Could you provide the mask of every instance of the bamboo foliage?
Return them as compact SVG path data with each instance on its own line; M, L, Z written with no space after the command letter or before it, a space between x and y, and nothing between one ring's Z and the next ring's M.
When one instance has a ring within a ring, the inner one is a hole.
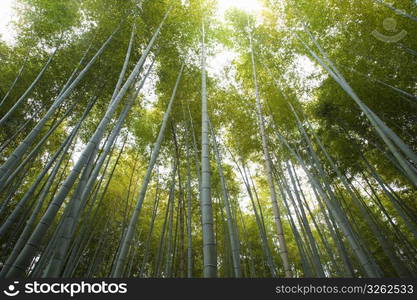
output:
M17 14L21 20L15 25L19 32L14 45L0 41L3 61L0 69L0 278L123 278L308 277L413 277L417 275L417 209L414 202L417 187L415 52L415 7L399 0L349 1L263 1L261 12L229 9L221 22L213 1L204 0L125 1L105 8L93 1L49 5L53 0L38 1L28 0ZM393 15L397 28L408 32L399 43L383 43L369 33L369 26L387 25Z

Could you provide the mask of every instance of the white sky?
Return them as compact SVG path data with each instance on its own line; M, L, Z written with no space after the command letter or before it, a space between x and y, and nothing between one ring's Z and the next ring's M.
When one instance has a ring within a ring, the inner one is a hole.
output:
M15 5L15 0L0 0L0 34L2 35L2 39L9 43L13 41L13 32L9 24L13 18L13 11L12 7ZM257 0L218 0L218 16L223 18L225 12L230 8L235 7L243 10L247 12L256 14L258 12L262 9L261 3Z
M216 50L216 54L211 57L207 57L207 70L210 76L224 79L224 68L230 66L233 60L237 57L237 53L229 50L220 45ZM259 0L217 0L217 16L220 20L224 21L224 17L227 10L233 8L238 8L244 11L258 16L262 9L262 6Z
M11 43L13 40L13 31L10 25L9 24L12 20L14 16L13 15L13 11L12 7L14 6L15 2L15 0L0 0L0 31L1 39L7 42L7 43Z
M257 0L218 0L218 15L223 16L226 10L230 8L235 7L245 11L246 12L251 13L255 13L259 12L262 8L262 7L261 3Z
M15 4L15 0L0 0L0 31L1 39L7 43L12 44L14 40L14 32L11 24L10 23L14 17L13 8ZM227 10L233 7L241 9L247 12L256 14L260 12L262 8L262 6L258 0L218 0L218 10L217 14L220 19L224 19L224 15ZM236 57L236 54L225 49L217 49L220 51L213 57L208 58L208 70L211 76L221 77L222 76L221 72L224 67L231 64L232 60Z
M216 51L216 53L211 57L207 57L207 69L210 75L224 80L224 68L230 66L237 55L236 53L225 48L220 45ZM10 45L13 44L15 33L13 29L13 25L10 24L15 17L13 8L16 4L16 0L0 0L0 38ZM218 7L217 15L220 20L224 20L224 16L226 11L231 8L238 8L259 17L262 9L262 5L259 0L217 0L217 9ZM306 77L315 71L316 71L310 60L306 58L303 60L297 61L298 68L304 80L308 81Z

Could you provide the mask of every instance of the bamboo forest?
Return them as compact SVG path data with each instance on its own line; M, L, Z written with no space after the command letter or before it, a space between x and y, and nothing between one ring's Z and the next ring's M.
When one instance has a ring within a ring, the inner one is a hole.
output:
M0 11L8 1L13 5L9 29L0 31L0 278L254 278L302 277L417 278L417 2L413 0L16 0L0 0Z

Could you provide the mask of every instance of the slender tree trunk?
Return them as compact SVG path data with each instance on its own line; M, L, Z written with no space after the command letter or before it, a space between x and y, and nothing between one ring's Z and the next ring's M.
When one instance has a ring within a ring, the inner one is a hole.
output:
M303 26L320 52L323 57L323 59L318 56L314 51L297 36L300 41L307 49L310 53L330 75L354 101L364 113L378 134L392 153L398 163L404 171L407 179L415 186L417 186L417 171L411 166L409 162L417 163L417 155L398 137L396 133L391 130L373 111L371 111L367 105L363 103L342 75L337 69L333 62L327 57L327 55L316 40L313 34L308 30L307 26ZM410 159L408 162L406 158Z
M22 74L26 64L26 62L25 62L20 69L18 73L18 74L8 90L0 102L0 107L4 104L11 92L12 91L19 80Z
M122 273L128 251L131 245L138 218L140 213L154 166L158 157L162 141L164 137L165 131L170 113L171 113L172 107L176 94L177 89L183 73L184 65L183 64L178 75L168 107L164 115L162 123L154 148L152 152L151 157L145 176L132 217L131 218L128 227L127 232L122 242L120 250L120 255L117 260L115 269L113 273L112 272L112 277L119 277Z
M417 17L414 16L405 12L404 10L399 9L395 7L391 4L386 2L383 0L373 0L378 3L379 3L395 12L397 14L407 18L413 21L417 22Z
M22 158L36 138L41 131L43 127L49 119L56 111L84 77L95 62L101 55L110 43L119 28L117 28L110 36L85 67L71 83L68 87L64 86L65 91L59 94L59 95L47 112L31 131L23 140L20 144L7 159L0 168L0 190L3 188L5 180L8 175L17 164Z
M175 187L175 170L176 166L175 163L173 167L172 174L171 183L169 193L168 202L166 206L164 221L160 238L159 246L157 252L155 263L154 273L154 277L159 277L160 275L160 271L162 263L163 251L164 251L166 226L167 225L171 202L173 202Z
M11 116L17 109L29 96L32 91L37 85L38 83L41 79L52 61L53 57L54 57L57 50L55 50L52 55L50 55L49 59L33 82L32 83L24 93L14 104L8 111L0 120L0 126L3 126L4 124Z
M308 278L313 277L313 272L309 263L307 259L307 256L305 252L304 245L292 215L290 209L284 190L279 182L280 181L277 181L279 190L280 190L283 201L284 204L287 210L287 214L290 225L291 225L294 236L295 241L300 254L301 263L304 273L304 277Z
M269 151L268 149L266 133L265 132L265 126L263 117L257 78L255 60L254 56L254 52L251 33L249 35L254 81L256 96L256 103L259 127L261 137L262 141L262 146L263 150L268 183L270 191L271 200L278 237L280 247L279 251L283 264L285 272L285 277L292 277L291 269L289 260L288 255L288 251L284 234L283 227L281 221L280 212L277 200L276 193L273 180L272 169L272 164Z
M224 204L226 212L228 229L231 246L231 250L232 254L234 274L236 278L242 277L241 269L240 264L240 259L239 240L234 227L230 205L229 196L223 172L222 163L222 159L218 147L215 134L210 122L209 124L211 131L214 150L215 155L217 163L219 175L220 177L223 194Z
M203 252L204 278L212 278L217 276L217 260L216 247L213 226L213 219L211 193L210 176L209 144L209 124L207 102L206 77L205 34L204 21L202 27L202 40L201 49L202 53L201 61L202 83L202 141L201 164L201 179L202 183L201 188L201 204L202 218Z
M153 207L151 219L150 223L150 227L145 246L144 254L139 273L138 277L140 278L143 277L147 263L148 263L149 250L151 242L152 235L159 204L160 199L159 190L159 173L157 170L157 174L156 178L157 178L156 184L155 199Z
M326 203L327 206L334 214L346 237L349 241L351 245L354 252L357 256L369 277L381 277L382 275L380 270L371 256L370 256L368 251L362 246L355 233L346 216L338 205L338 203L335 203L335 199L329 197L317 181L315 177L311 173L297 153L293 150L286 140L277 132L278 136L282 142L294 156L300 164L306 173L311 183L317 190Z
M193 275L193 260L192 237L192 203L191 198L192 200L191 177L190 155L189 138L189 128L187 122L186 145L186 152L187 174L187 183L186 181L187 199L187 277L192 279Z

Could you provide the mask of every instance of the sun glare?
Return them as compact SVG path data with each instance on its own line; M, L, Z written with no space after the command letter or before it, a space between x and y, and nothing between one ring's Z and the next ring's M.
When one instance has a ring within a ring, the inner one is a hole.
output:
M223 16L225 11L231 8L237 8L242 10L248 13L256 13L260 11L262 7L262 6L259 0L218 0L218 8L219 14Z
M0 36L2 40L9 44L12 44L14 39L13 33L14 33L12 29L9 25L9 22L12 20L13 14L12 8L16 1L12 0L0 0Z

